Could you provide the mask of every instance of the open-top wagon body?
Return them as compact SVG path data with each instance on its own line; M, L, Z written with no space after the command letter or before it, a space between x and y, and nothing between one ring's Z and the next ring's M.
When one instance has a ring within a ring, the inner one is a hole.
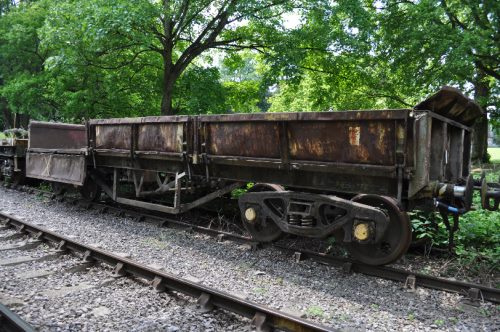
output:
M87 144L84 153L85 170L77 182L54 180L82 186L86 197L97 197L101 188L116 202L171 213L182 213L251 182L258 184L238 199L243 221L250 232L257 240L272 241L284 232L311 237L322 237L340 233L339 239L347 244L359 259L374 264L382 264L397 259L407 248L411 240L411 230L405 211L416 206L437 204L448 211L466 210L470 207L473 185L470 176L471 124L482 112L477 105L456 90L447 88L412 109L302 113L250 114L192 116L171 116L93 120L87 122ZM133 195L125 194L124 187L132 188ZM43 153L30 147L30 153ZM30 140L37 140L35 133L31 133ZM32 172L31 176L42 177Z

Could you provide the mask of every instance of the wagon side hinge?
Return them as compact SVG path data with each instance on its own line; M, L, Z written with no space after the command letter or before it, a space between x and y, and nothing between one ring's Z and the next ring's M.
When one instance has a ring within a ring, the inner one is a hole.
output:
M396 121L395 128L396 126L396 149L395 153L397 184L397 199L400 204L402 203L402 198L404 175L404 170L406 162L406 155L405 151L406 141L406 134L407 120L405 119L403 123Z
M192 161L195 165L199 163L199 117L194 115L193 120L192 128L193 136L193 148Z
M192 180L192 175L190 155L190 147L193 142L188 141L191 136L190 132L190 128L194 128L194 125L190 127L190 124L192 120L188 120L188 122L184 123L183 126L184 130L183 131L182 157L182 158L185 165L185 169L187 170L188 181L190 185ZM192 153L193 159L193 165L194 163L194 159L197 159L197 155L195 158L194 147L193 150L193 155ZM193 133L193 137L195 135L196 131L194 129Z
M282 164L281 167L288 171L289 169L290 171L290 153L289 149L288 130L287 122L283 121L279 123L279 141L280 155Z
M137 148L137 141L138 131L138 127L136 124L132 124L131 126L131 130L130 147L130 158L133 160L135 157L135 152Z
M209 163L209 159L207 153L207 129L205 124L203 124L202 128L203 136L203 143L201 143L201 154L205 167L205 171L206 181L208 184L210 180Z

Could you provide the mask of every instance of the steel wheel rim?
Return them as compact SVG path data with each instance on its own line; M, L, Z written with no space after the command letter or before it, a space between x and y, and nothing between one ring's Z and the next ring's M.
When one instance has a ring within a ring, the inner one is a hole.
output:
M100 198L101 190L99 186L93 181L89 179L87 179L81 189L81 194L84 198L88 200L95 201L99 199Z
M283 232L276 224L272 219L268 218L258 218L256 223L251 223L249 222L243 218L243 223L247 231L251 234L252 238L260 242L271 242L277 240L281 236ZM254 192L277 191L284 191L284 188L282 186L274 184L258 183L253 186L248 192Z
M374 195L358 195L352 199L353 201L379 208L389 217L389 224L380 242L376 244L362 244L353 242L347 246L354 259L370 265L382 265L392 263L401 257L408 249L411 243L412 235L410 222L406 212L402 211L395 200L389 197Z

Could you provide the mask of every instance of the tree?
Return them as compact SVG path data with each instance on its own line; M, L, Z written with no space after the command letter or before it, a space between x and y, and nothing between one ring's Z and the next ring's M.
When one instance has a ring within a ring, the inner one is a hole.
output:
M471 94L482 107L497 116L499 107L498 101L500 45L499 2L492 0L423 0L419 1L391 0L372 2L344 0L334 2L326 1L308 1L307 10L303 10L303 24L278 41L269 60L281 87L279 95L294 93L303 99L307 97L309 101L294 104L314 110L329 108L392 107L411 106L443 85L453 85ZM475 124L473 159L483 161L486 157L487 114ZM274 98L274 102L288 102L287 98ZM297 86L305 90L297 91Z
M227 110L225 95L225 90L220 81L220 74L218 69L214 67L206 68L195 66L190 66L180 77L176 82L175 87L175 94L173 100L173 107L177 114L198 114L202 113L209 114L220 113Z
M382 31L379 50L387 58L394 59L395 65L411 69L403 76L409 82L421 82L430 86L437 84L456 84L468 90L468 86L472 86L474 98L485 112L484 116L477 121L474 127L473 148L472 158L477 161L487 160L487 111L491 108L496 109L500 106L492 92L498 88L500 75L500 2L493 0L427 0L416 2L389 0L381 2L379 20Z
M193 61L209 49L242 49L260 46L257 25L276 25L280 23L279 14L290 6L289 1L281 0L266 1L256 0L220 0L216 1L206 0L195 1L183 0L146 1L102 0L88 0L81 2L71 2L61 6L72 7L73 18L69 20L64 17L69 15L65 9L52 17L48 24L50 35L58 34L64 36L70 36L73 31L83 30L85 39L89 41L88 49L81 48L81 55L88 64L99 68L116 69L130 66L137 62L144 61L148 54L152 53L159 57L161 69L161 114L174 114L175 110L172 106L175 82ZM74 39L66 40L62 42L75 43ZM117 62L117 57L123 60Z
M226 102L231 112L238 113L264 112L268 110L270 105L267 101L270 86L268 81L265 77L268 71L268 67L262 62L262 54L249 50L244 50L239 52L234 52L227 54L222 63L221 73L226 97Z
M22 113L29 114L35 111L42 113L51 108L50 103L46 98L44 92L44 82L40 75L43 70L43 63L48 55L40 49L40 41L37 31L43 24L47 10L47 1L1 1L0 6L0 103L5 121L4 126L12 126L14 118L13 113Z

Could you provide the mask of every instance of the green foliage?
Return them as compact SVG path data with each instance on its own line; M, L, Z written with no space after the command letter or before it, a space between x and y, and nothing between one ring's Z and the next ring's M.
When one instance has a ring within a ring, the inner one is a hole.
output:
M5 100L3 107L8 106L11 111L29 114L46 116L53 111L50 99L46 95L46 78L42 72L44 62L46 58L46 53L40 49L40 40L37 32L43 25L50 1L42 0L34 3L21 2L17 7L10 7L8 14L0 16L0 98Z
M500 163L500 148L488 148L488 153L490 156L490 162L493 163Z
M253 52L245 50L245 51L234 53L229 53L224 59L222 64L221 73L226 96L226 102L230 111L234 113L249 113L262 111L266 111L269 107L267 101L269 86L268 82L263 78L268 70L261 60L262 57Z
M44 182L46 181L42 182L38 185L38 189L39 189L46 192L52 192L52 187L49 182ZM43 193L39 193L42 194L43 196Z
M280 20L276 14L290 6L288 1L271 2L255 0L237 1L179 1L155 2L112 0L59 1L42 0L34 2L28 1L12 3L0 8L0 107L7 112L29 113L35 118L79 122L83 119L94 118L151 115L167 112L173 101L175 110L182 113L223 113L230 109L246 112L257 111L265 98L259 79L241 70L252 82L228 83L227 88L223 85L216 69L209 64L213 61L205 55L207 50L221 48L232 54L241 49L257 47L260 29L269 29L280 24ZM172 100L165 100L167 94Z
M288 1L181 1L155 2L112 0L58 1L41 0L0 3L0 99L6 100L10 111L28 113L34 117L78 122L85 118L131 116L159 114L167 83L173 83L173 109L184 114L236 112L276 111L316 111L410 106L445 83L478 92L479 84L486 88L486 95L476 97L483 106L488 106L493 123L497 123L499 94L498 73L498 1L481 0L479 6L464 0L428 0L415 2L387 0L375 2L345 0L333 2L324 0ZM286 27L284 13L293 11L300 19L295 26Z
M321 318L325 315L324 311L321 307L317 306L311 306L306 309L306 313L308 316Z
M478 208L468 212L460 217L459 229L455 234L455 251L460 262L471 270L478 272L484 269L500 271L500 235L498 231L500 227L500 211L490 211ZM417 239L429 238L434 246L447 246L448 242L448 232L440 216L437 212L428 214L419 211L410 213L410 216L414 234ZM475 192L473 201L475 206L480 206L480 200L479 193ZM493 180L494 175L490 174L487 180Z
M226 101L230 110L235 113L252 113L261 111L258 105L261 101L263 96L262 95L260 87L260 82L255 80L248 80L240 82L224 82L223 84L226 94Z
M226 111L225 91L220 81L219 69L213 67L205 68L193 66L188 69L180 78L176 83L173 104L174 108L178 114L207 114L222 113Z
M254 186L254 183L247 183L245 187L244 188L240 188L236 189L231 192L231 196L233 199L237 199L242 195L244 194L250 189Z
M495 118L499 108L498 43L495 38L499 35L498 1L480 1L480 7L474 2L459 0L444 1L432 0L410 2L389 0L372 2L342 0L334 2L322 1L309 1L307 10L301 11L303 25L274 40L273 54L266 59L279 86L278 93L272 97L271 111L313 111L388 107L395 108L412 106L443 85L453 85L469 92L473 90L479 103Z

